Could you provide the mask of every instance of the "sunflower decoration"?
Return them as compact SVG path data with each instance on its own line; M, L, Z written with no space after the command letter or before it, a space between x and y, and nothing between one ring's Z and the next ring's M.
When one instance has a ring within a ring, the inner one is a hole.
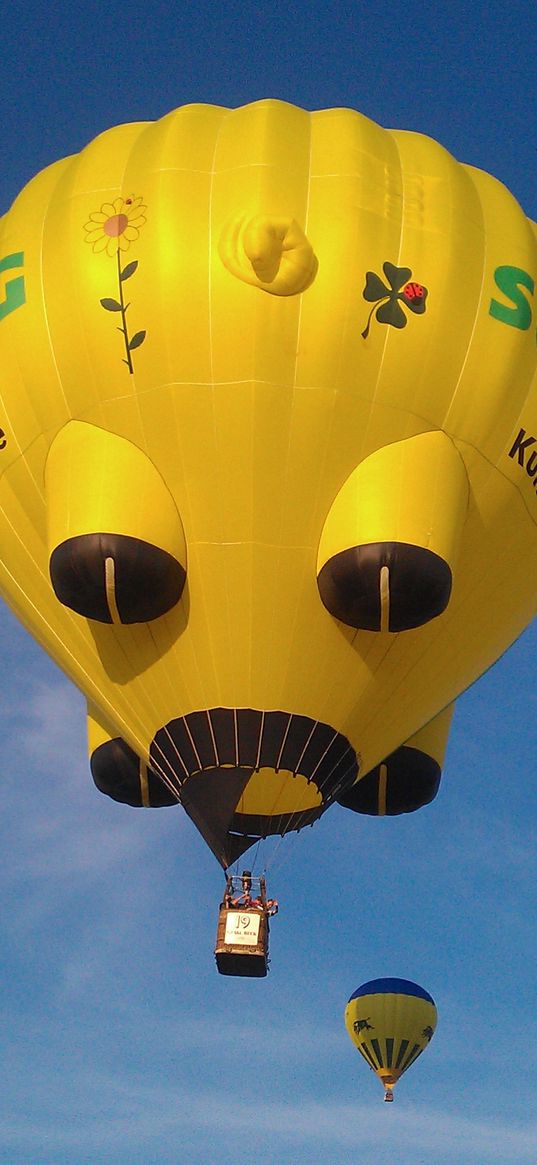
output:
M138 260L130 261L126 266L122 266L122 255L139 236L140 231L146 220L144 213L147 209L141 197L132 196L127 198L119 197L113 201L103 203L99 211L93 212L84 227L86 234L85 241L90 244L94 253L106 253L110 258L116 257L118 286L117 298L104 297L99 301L106 311L120 313L121 325L117 329L124 335L125 355L123 361L132 375L134 370L131 352L142 345L146 336L146 330L138 331L129 337L126 314L130 304L125 302L123 284L133 276L138 267Z
M403 309L403 305L415 314L423 314L426 308L427 288L412 279L412 272L410 268L400 268L386 261L383 265L383 272L387 281L387 286L376 273L370 271L366 272L366 282L363 294L365 300L373 303L362 337L366 339L369 333L372 316L374 312L378 322L391 325L401 330L407 323L407 318Z

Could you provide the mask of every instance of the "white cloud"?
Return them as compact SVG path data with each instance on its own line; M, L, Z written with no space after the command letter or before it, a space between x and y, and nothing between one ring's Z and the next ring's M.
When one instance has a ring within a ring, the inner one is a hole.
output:
M284 1103L267 1099L263 1080L255 1090L255 1096L242 1097L235 1091L203 1092L198 1089L188 1092L160 1081L156 1086L92 1074L79 1080L80 1096L87 1098L76 1111L76 1128L72 1114L62 1113L61 1130L53 1129L53 1116L32 1123L11 1118L4 1127L5 1145L38 1145L48 1138L59 1150L84 1144L87 1150L110 1149L120 1143L124 1152L147 1141L159 1145L174 1137L195 1134L199 1149L207 1137L215 1144L221 1136L236 1133L239 1155L219 1156L219 1161L235 1160L240 1165L252 1160L251 1149L241 1155L241 1130L255 1133L258 1160L272 1161L279 1152L280 1138L286 1139L286 1161L294 1162L289 1152L304 1150L303 1161L344 1161L340 1151L358 1152L361 1163L403 1161L407 1152L413 1162L437 1162L458 1164L461 1160L481 1165L485 1162L517 1163L535 1161L537 1146L537 1125L513 1126L493 1117L475 1119L449 1112L399 1105L387 1111L380 1098L365 1104L302 1101ZM271 1153L263 1157L261 1134L267 1137ZM108 1099L99 1108L96 1115L94 1099L97 1094ZM253 1082L244 1082L246 1093Z
M5 872L9 879L39 879L41 887L58 878L72 885L78 880L104 876L113 866L123 866L143 848L147 837L147 814L113 804L94 790L87 757L85 707L83 699L66 680L53 679L49 684L40 680L33 685L23 708L11 708L5 749L12 762L4 787L4 831L12 827L15 815L17 820L17 842L10 847L10 863ZM11 807L13 816L9 824L5 816Z
M14 947L30 944L46 930L57 936L50 944L50 957L58 960L54 990L67 1001L80 997L99 973L106 953L128 944L129 934L142 924L149 892L138 874L144 855L154 847L159 827L151 813L116 804L96 791L90 774L86 743L85 701L68 682L50 668L50 679L32 678L26 683L24 704L10 695L3 708L4 738L3 804L0 819L0 852L9 855L2 868L3 917L10 920L5 942ZM161 811L162 836L180 827L181 810ZM127 893L131 878L133 893Z

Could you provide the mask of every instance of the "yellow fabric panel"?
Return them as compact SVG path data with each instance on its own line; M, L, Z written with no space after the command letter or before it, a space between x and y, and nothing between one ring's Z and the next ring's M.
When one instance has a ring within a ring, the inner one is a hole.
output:
M495 464L503 451L506 436L531 389L531 381L536 367L535 320L532 326L523 329L500 322L490 314L491 299L501 300L505 298L494 279L495 270L504 265L524 269L533 282L537 281L537 241L530 222L522 213L514 198L501 183L479 170L464 166L479 197L483 215L483 237L486 242L486 262L483 267L483 287L481 300L477 307L474 329L459 382L450 407L446 414L444 425L461 439L476 446ZM504 391L507 382L510 386L509 392ZM505 472L505 458L501 468Z
M258 814L276 817L282 814L317 808L321 803L321 796L314 783L310 783L303 777L284 770L276 771L263 768L253 773L237 805L237 812L244 814Z
M433 758L442 769L443 765L454 708L454 703L443 710L426 725L404 743L408 747L414 748Z
M211 202L211 229L214 242L211 267L211 340L213 381L234 386L238 396L241 383L253 379L288 385L293 374L301 301L298 296L280 298L260 291L232 275L222 262L218 248L222 230L239 215L265 214L292 218L304 229L308 190L309 118L303 111L279 103L262 102L229 112L215 145L214 172ZM231 447L225 449L226 463L231 464L236 455L240 457L245 426L241 426ZM229 320L234 319L234 338L230 343Z
M351 390L364 400L366 407L359 410L359 423L354 429L354 465L361 457L359 452L368 411L369 393L363 392L367 379L373 382L378 370L378 352L382 353L382 339L376 352L362 341L361 334L369 310L360 297L365 273L380 254L380 262L398 255L400 234L401 176L396 146L391 135L382 132L374 123L347 110L320 111L311 116L311 152L308 215L304 228L319 260L319 272L302 303L300 341L297 357L296 382L298 386L324 388L330 407L334 390L342 393ZM337 442L338 434L332 431L329 439Z
M531 456L537 448L537 370L534 375L530 392L524 402L519 415L509 433L505 430L502 439L507 438L502 457L502 469L521 495L530 517L534 519L537 502L536 480L537 458Z
M140 539L166 551L186 567L186 547L181 521L174 502L156 468L136 446L93 425L74 421L62 429L51 446L45 469L48 525L48 543L50 552L67 539L90 533L112 532Z
M402 185L400 206L393 211L400 225L399 248L391 262L411 268L413 278L428 288L425 316L410 319L400 334L390 327L384 339L373 325L366 343L381 361L374 402L397 408L405 401L409 412L436 429L446 428L444 420L465 363L474 332L476 310L482 293L484 253L481 207L465 171L439 144L419 134L398 131L391 134L397 149ZM379 249L376 269L380 272L382 259L390 257ZM427 328L418 326L427 319Z
M115 735L104 722L99 710L92 705L88 703L87 713L88 753L90 758L94 751L101 745L110 741Z
M463 461L453 443L441 432L429 432L386 446L372 454L357 468L342 488L330 511L321 536L318 557L318 570L333 556L346 549L371 543L396 541L427 548L437 554L452 567L456 560L459 542L468 504L468 480Z

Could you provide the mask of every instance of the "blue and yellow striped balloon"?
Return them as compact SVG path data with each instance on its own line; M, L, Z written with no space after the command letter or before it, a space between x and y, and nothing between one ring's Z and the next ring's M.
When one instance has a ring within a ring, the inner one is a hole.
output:
M437 1025L437 1010L431 995L420 986L408 980L396 978L381 978L364 983L351 996L345 1009L345 1022L350 1038L368 1065L380 1079L385 1089L385 1100L393 1100L393 1088L404 1072L410 1067L429 1044Z

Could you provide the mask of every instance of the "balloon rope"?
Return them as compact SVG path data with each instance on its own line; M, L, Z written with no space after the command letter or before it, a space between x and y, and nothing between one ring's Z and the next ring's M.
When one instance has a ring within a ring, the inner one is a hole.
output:
M279 818L273 833L280 834L280 842L290 831L291 826L289 818L286 825L284 821L287 815L281 810ZM300 765L313 735L319 722L317 720L311 729L297 762L293 765L293 778L298 774ZM278 764L283 753L283 749L292 720L292 715L290 715L289 720L278 758ZM280 789L277 794L274 802L271 817L276 809L276 805L282 790ZM300 808L298 807L291 816L293 818L297 816L297 812L301 816L304 811L304 807ZM306 796L307 790L303 790L302 797ZM277 844L276 851L280 848L280 843Z
M154 748L157 749L163 759L162 765L153 755L151 758L151 767L164 782L169 789L175 793L180 801L180 790L185 779L179 781L179 771L172 764L170 759L165 753L162 747L155 739L153 742ZM172 747L184 771L186 778L190 775L189 771L184 762L167 728L164 729L170 741ZM173 782L169 775L170 771L176 779L179 789Z
M279 764L281 760L286 742L292 722L293 715L289 713L287 724L285 730L274 770L277 776L279 769ZM283 783L282 786L276 790L271 809L267 815L271 818L275 816L276 812L276 808L278 801L282 795L283 789ZM279 817L279 823L272 832L278 834L280 831L279 825L281 825L285 815L281 810Z
M295 810L290 816L286 825L283 829L282 836L294 829L300 826L294 824L297 818L299 819L306 810L304 806L299 804ZM330 749L337 739L340 734L335 729L333 735L313 771L307 779L307 784L309 786L320 766L325 759ZM299 774L300 765L314 732L319 722L316 721L301 752L300 756L293 769L293 775L295 776ZM322 797L324 787L329 781L332 774L342 759L342 757L339 757L320 785L317 786ZM280 824L283 822L283 813L280 818ZM278 827L275 832L281 832ZM303 796L307 793L305 789ZM338 782L338 790L340 785Z
M262 715L261 724L260 728L258 748L255 765L255 771L259 771L260 765L260 760L262 745L263 736L264 732L265 718L266 713L263 710Z
M260 762L265 722L265 712L263 710L259 730L259 738L255 766L252 771L252 775L260 770ZM278 760L280 760L290 727L292 720L292 714L289 714L288 722L280 749ZM252 865L255 866L258 858L260 846L262 841L266 840L266 835L259 837L252 859ZM276 791L272 807L267 816L272 817L275 811L277 802L282 792L281 788Z
M218 768L220 767L220 763L216 739L210 714L210 710L206 710L207 717L213 750L215 761L215 767Z
M295 810L292 814L287 815L282 812L278 822L274 831L275 834L280 834L280 838L276 846L271 859L267 864L267 871L269 867L273 869L275 860L281 848L281 844L284 838L294 829L296 820L299 829L299 823L305 810L305 806L300 804L300 799L304 800L308 793L308 787L305 788L299 798ZM300 765L313 735L318 725L318 721L316 721L312 728L304 745L297 761L293 767L293 778L299 775L299 771ZM283 750L283 744L280 753L280 758Z

